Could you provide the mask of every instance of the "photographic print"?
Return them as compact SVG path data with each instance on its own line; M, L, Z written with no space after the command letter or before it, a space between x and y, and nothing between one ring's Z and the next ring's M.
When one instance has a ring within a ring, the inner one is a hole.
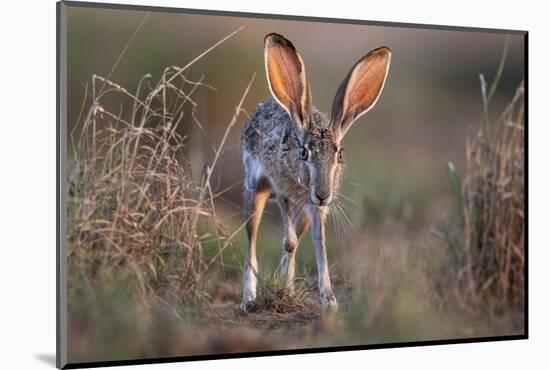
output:
M59 152L58 367L72 367L188 360L527 338L526 226L527 31L481 29L103 4L58 2L58 148Z

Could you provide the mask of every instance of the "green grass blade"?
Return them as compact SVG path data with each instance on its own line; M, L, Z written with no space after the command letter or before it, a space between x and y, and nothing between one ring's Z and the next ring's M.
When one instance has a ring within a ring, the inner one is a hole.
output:
M451 186L455 209L458 215L462 215L463 203L462 192L462 188L461 186L462 182L459 174L456 168L452 162L448 162L447 167L447 173ZM462 219L462 216L459 218Z
M501 78L506 59L507 55L509 39L509 36L506 36L506 37L502 54L498 69L489 90L489 92L487 96L487 102L489 103L494 95L495 93Z

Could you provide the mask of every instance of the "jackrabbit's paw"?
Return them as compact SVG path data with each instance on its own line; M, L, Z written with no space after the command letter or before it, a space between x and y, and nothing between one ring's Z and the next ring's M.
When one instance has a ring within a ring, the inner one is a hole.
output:
M336 312L338 309L338 304L336 299L334 295L331 291L329 291L321 293L321 304L324 311L332 312Z
M240 309L243 313L247 313L250 312L250 311L253 306L253 302L255 301L251 300L245 301L244 300L240 303L239 307Z

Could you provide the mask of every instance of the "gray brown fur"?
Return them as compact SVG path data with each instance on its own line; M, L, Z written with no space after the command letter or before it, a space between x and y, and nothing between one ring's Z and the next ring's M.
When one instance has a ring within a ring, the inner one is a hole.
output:
M328 212L328 206L314 206L311 199L319 189L328 193L332 199L339 186L343 166L336 156L340 149L338 141L325 115L313 107L309 129L300 136L287 112L274 98L270 97L259 104L251 118L245 125L241 139L241 146L245 176L245 215L249 221L246 228L254 250L248 253L253 255L245 267L245 290L243 297L243 310L249 301L254 299L255 295L246 291L252 289L246 281L255 278L250 275L257 273L257 262L255 258L255 242L262 211L268 198L274 198L280 207L284 228L283 252L279 273L286 282L287 288L291 290L293 286L295 255L299 240L312 223L320 230L315 235L324 234L324 220ZM336 309L337 304L328 281L328 271L322 270L319 277L323 305L330 309ZM303 145L310 151L307 161L300 159L300 150ZM326 253L324 249L318 253L318 262L326 266Z
M302 202L307 198L309 190L310 174L306 166L300 159L300 153L301 143L295 128L286 110L281 107L273 97L269 97L258 105L250 120L245 124L241 139L241 147L245 172L245 185L248 190L254 190L257 180L249 175L254 165L251 161L255 160L259 162L265 172L265 179L278 194L283 195L295 203ZM317 161L319 166L327 167L325 162L331 161L339 148L326 116L313 106L312 114L313 126L304 139L304 143L312 151L316 152L310 156ZM337 169L335 178L334 191L338 189L341 171L341 164Z
M256 246L259 225L266 202L271 198L276 201L281 211L284 232L283 253L279 267L279 272L289 290L293 289L296 249L300 239L310 226L318 270L318 283L322 307L328 310L337 310L337 302L331 287L325 242L325 222L330 205L338 190L343 170L341 140L353 122L375 104L383 87L389 66L390 52L386 47L375 49L358 61L348 74L336 93L331 121L311 104L311 95L303 61L292 43L281 35L269 34L265 39L266 71L271 92L273 96L259 103L250 120L245 124L241 139L242 157L245 175L244 207L249 244L243 279L243 296L241 308L246 311L247 304L255 299L258 268Z

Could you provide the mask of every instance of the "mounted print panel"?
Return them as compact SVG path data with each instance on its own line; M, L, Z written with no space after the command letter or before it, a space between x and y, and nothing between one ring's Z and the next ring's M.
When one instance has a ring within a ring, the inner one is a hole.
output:
M58 354L58 367L115 365L527 338L526 207L527 32L255 14L69 2L58 3Z

